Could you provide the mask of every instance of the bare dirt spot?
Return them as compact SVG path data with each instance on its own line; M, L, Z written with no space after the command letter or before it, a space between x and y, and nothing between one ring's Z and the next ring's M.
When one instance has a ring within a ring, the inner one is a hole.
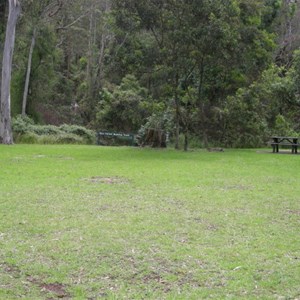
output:
M90 178L86 178L83 180L87 181L91 183L106 184L127 184L128 182L129 181L125 178L119 177L108 177L94 176Z
M290 214L292 214L300 216L300 210L293 210L289 209L286 211Z
M48 284L42 282L42 280L41 280L29 275L25 276L26 280L24 283L26 282L39 287L41 290L41 292L50 293L54 294L56 298L69 298L70 296L66 290L66 286L62 284L58 283L54 283ZM11 274L9 275L15 278L18 278L22 276L22 273L20 269L16 266L5 263L1 263L3 264L0 264L0 269L1 269L6 273Z
M17 278L21 276L21 271L16 266L8 264L9 263L2 263L1 265L0 263L0 268L6 273L11 274L9 275L15 278Z
M225 186L221 188L221 190L226 191L234 190L241 191L248 190L252 190L253 188L252 186L242 185L227 185L229 186Z
M217 226L213 224L207 224L206 229L210 231L217 231L218 230L218 226Z
M40 286L42 291L46 292L50 292L55 294L58 298L62 298L69 297L69 295L66 291L66 287L63 285L59 283L52 283L50 284L41 284Z
M143 277L142 280L145 282L143 283L148 283L152 281L155 281L160 283L164 283L164 282L161 276L158 274L154 272L152 272L148 274Z

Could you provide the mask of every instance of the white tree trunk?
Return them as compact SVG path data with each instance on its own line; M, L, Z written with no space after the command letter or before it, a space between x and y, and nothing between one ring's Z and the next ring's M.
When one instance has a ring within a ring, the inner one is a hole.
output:
M28 58L28 62L26 76L24 89L22 105L22 116L25 116L26 114L27 100L29 85L31 69L32 61L32 57L35 44L36 36L36 28L34 28L31 42L29 54Z
M12 60L14 47L15 37L15 31L16 25L20 11L20 5L18 0L9 0L9 12L7 24L3 56L2 69L1 93L0 104L0 143L7 144L12 144L13 142L11 123L10 96L11 73L12 67Z

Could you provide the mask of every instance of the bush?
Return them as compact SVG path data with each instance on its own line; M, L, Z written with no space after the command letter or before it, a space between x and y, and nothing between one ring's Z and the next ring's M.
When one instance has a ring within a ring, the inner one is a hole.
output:
M61 133L57 135L46 135L40 136L39 141L39 143L44 144L84 144L84 142L83 138L73 134Z
M64 124L59 127L60 130L66 133L72 134L78 136L82 138L82 140L89 144L94 144L96 140L96 135L94 131L81 126L73 125L68 125Z
M60 134L60 132L59 128L53 125L33 125L32 128L33 132L37 134L38 135L53 135Z
M27 116L23 116L19 115L18 116L12 119L12 124L13 132L16 134L24 134L28 132L32 132L33 131L32 127L34 126L34 121L28 117Z
M86 129L85 127L73 125L63 125L59 126L49 125L40 125L34 124L33 120L26 116L24 117L20 115L12 119L12 126L14 137L15 143L27 143L32 144L36 143L47 144L94 144L96 140L96 135L94 131Z
M14 134L14 140L16 143L31 144L38 144L39 142L39 136L36 134L32 132L27 132L23 134Z
M164 113L156 114L151 115L147 120L147 121L140 129L137 136L137 140L138 144L142 146L161 147L163 148L167 146L168 138L168 134L170 127L171 117L168 111Z

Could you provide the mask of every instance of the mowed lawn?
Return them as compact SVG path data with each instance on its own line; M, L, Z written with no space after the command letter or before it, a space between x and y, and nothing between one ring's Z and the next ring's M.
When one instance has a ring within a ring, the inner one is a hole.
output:
M181 151L88 146L0 145L0 299L163 299L300 299L300 155L282 154L272 154L270 149L260 150L227 150L223 153L210 153L204 150L185 153Z

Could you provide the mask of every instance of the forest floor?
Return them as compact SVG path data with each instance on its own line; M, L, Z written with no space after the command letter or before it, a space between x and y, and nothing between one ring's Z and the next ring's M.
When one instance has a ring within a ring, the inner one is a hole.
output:
M0 145L0 299L163 299L300 299L300 241L299 237L300 213L300 155L273 155L270 150L226 150L222 152L159 150L121 147L16 145L11 146Z

